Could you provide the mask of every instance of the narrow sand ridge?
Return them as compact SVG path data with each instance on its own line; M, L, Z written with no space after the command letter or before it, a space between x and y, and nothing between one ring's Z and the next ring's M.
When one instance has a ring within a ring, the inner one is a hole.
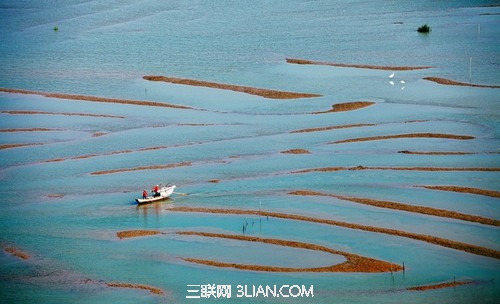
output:
M408 154L421 155L470 155L477 154L479 153L469 152L453 152L431 151L423 152L425 151L417 151L401 150L403 151L398 151L398 153Z
M25 132L42 132L59 131L63 131L63 129L45 128L11 128L7 129L0 129L0 133L6 133Z
M435 216L440 217L450 218L479 223L487 225L500 226L500 221L493 219L474 215L466 214L454 211L434 208L430 207L409 205L397 202L370 199L368 198L352 197L306 190L301 190L288 193L292 195L307 196L318 196L331 197L343 200L376 207L390 209Z
M15 148L21 147L32 146L41 145L45 145L42 143L29 143L25 144L6 144L0 145L0 150Z
M440 171L444 172L453 171L468 171L491 172L500 172L500 168L471 167L470 168L460 167L383 167L375 166L377 167L361 166L357 166L355 167L329 167L317 168L305 169L296 171L292 171L291 174L299 174L317 172L332 172L350 170L354 171L361 170L383 170L406 171Z
M120 99L100 97L96 96L81 95L58 93L49 93L37 91L24 90L12 89L0 88L0 92L4 92L17 94L21 94L38 95L50 98L66 99L70 100L87 101L92 102L125 104L142 106L159 107L181 109L200 110L202 109L197 109L187 106L177 105L159 102L135 100Z
M329 143L334 144L356 142L372 141L379 140L395 139L406 138L440 138L444 139L465 140L470 140L475 138L474 136L462 135L447 134L437 133L409 133L407 134L401 134L393 135L379 136L367 137L355 138L331 142Z
M133 153L138 152L142 152L167 149L171 148L186 147L208 143L212 141L198 141L200 142L195 142L175 144L167 146L164 145L160 146L153 146L134 149L130 149L113 151L100 153L81 155L62 158L56 158L45 160L40 161L40 163L63 162L63 161L72 160L86 159L96 157L107 156L121 154ZM94 134L93 137L97 137Z
M64 198L64 195L63 194L55 193L50 193L52 194L48 194L47 197L53 199Z
M182 146L186 146L191 145L189 144L188 145L184 145L162 146L156 146L141 148L133 150L132 149L128 150L122 150L109 152L98 154L92 154L82 155L65 158L58 158L41 161L42 163L59 162L65 161L68 160L72 160L85 159L94 157L105 156L120 154L123 154L136 152L140 152L156 150L165 149L172 147Z
M167 169L181 167L187 166L191 166L191 162L182 162L178 163L175 163L163 165L144 166L132 168L115 169L99 171L92 172L91 175L102 175L118 173L125 172L137 171L146 170L150 170Z
M339 129L353 128L360 127L375 126L378 124L352 124L350 125L342 125L332 126L313 128L301 129L292 131L289 133L305 133L316 132L332 130Z
M309 268L303 268L281 267L257 265L249 265L230 263L226 263L208 260L188 258L181 258L189 262L219 267L228 267L245 270L277 272L378 272L399 271L403 269L400 265L390 263L345 252L331 249L323 246L307 243L275 239L269 239L256 237L237 235L208 233L200 232L184 231L186 232L176 232L176 234L230 239L253 242L257 242L295 248L299 248L326 252L337 255L343 255L348 261L338 264L329 266ZM129 230L127 231L121 231L116 233L120 239L155 235L164 233L154 230Z
M75 116L91 117L110 118L118 118L122 119L126 117L124 116L109 115L103 114L96 114L84 113L62 112L55 112L37 111L15 110L12 110L8 111L1 111L0 113L15 115L54 115Z
M187 212L240 215L244 214L249 215L265 216L286 219L323 224L365 231L385 234L417 240L457 250L459 250L474 254L500 259L500 252L492 249L465 243L428 235L419 234L395 229L383 228L339 221L327 219L323 219L299 215L265 211L256 210L234 209L197 208L195 207L175 207L167 209L168 210L176 212Z
M463 193L467 193L479 195L488 196L496 198L500 198L500 193L499 191L476 188L468 187L454 186L444 185L446 186L441 185L431 186L426 185L422 186L416 186L419 187L435 190L447 191Z
M381 125L386 124L393 124L390 122L386 123L377 123L379 124L371 123L352 124L344 125L338 125L322 127L312 128L301 129L292 131L289 132L291 133L300 133L317 132L333 130L340 129L352 128L361 127L369 127ZM403 124L410 123L423 122L427 122L430 120L411 120L413 121L409 121L397 122L400 123L405 123ZM410 153L412 152L406 150L404 151L399 151L399 153Z
M155 287L142 284L119 283L113 282L108 282L105 284L109 287L124 288L128 288L145 290L157 295L164 295L165 293L162 289Z
M444 85L459 86L477 87L482 88L500 88L500 86L496 85L484 85L468 83L460 82L438 77L425 77L424 80L432 81L433 82Z
M286 58L286 62L291 64L314 65L322 65L340 67L358 68L369 69L383 70L394 71L402 71L417 70L433 68L430 66L385 66L373 65L355 64L335 63L316 61L301 59Z
M286 154L310 154L310 151L309 151L305 149L289 149L291 150L282 151L279 153Z
M302 93L283 91L271 90L267 89L244 86L234 85L212 82L189 79L161 76L144 76L144 80L166 82L176 84L205 87L235 91L253 95L256 95L272 99L286 99L307 98L318 97L323 96L318 94Z
M398 271L403 270L403 267L399 265L336 250L319 245L295 241L265 238L250 236L199 232L187 231L185 232L175 232L180 235L190 235L217 238L231 239L241 241L256 242L280 246L305 249L327 252L336 255L342 255L348 260L343 263L329 266L309 268L299 268L241 264L220 262L216 261L190 258L183 258L184 261L217 267L232 268L243 270L261 271L270 272L363 272L368 273Z
M416 291L421 291L439 289L452 287L456 287L464 285L473 284L478 282L475 281L470 280L466 281L458 281L435 284L411 287L407 288L407 290Z
M56 158L45 160L40 161L40 163L63 162L63 161L72 160L86 159L95 157L108 156L112 155L132 153L139 152L143 152L156 150L160 150L172 148L182 147L186 147L208 143L211 141L201 141L199 142L193 142L181 144L175 144L168 146L155 146L132 149L120 150L101 153L74 156L70 157L62 158ZM136 169L139 170L144 170L142 169ZM144 169L145 170L148 168Z
M350 102L334 104L330 110L324 111L313 112L310 114L318 114L333 113L338 112L351 111L367 107L372 105L376 103L375 102L365 101L357 101L353 102Z
M30 255L17 248L10 246L6 246L3 250L10 254L21 259L26 260L30 258Z
M99 137L109 134L105 132L96 132L91 135L93 137Z
M116 233L117 237L121 239L128 238L138 237L143 236L147 236L159 234L162 234L162 232L154 230L127 230L125 231L121 231Z

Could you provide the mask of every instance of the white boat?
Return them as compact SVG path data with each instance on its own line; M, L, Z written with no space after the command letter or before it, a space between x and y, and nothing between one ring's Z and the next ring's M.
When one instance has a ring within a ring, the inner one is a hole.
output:
M138 204L142 204L147 203L158 201L166 199L173 193L176 187L175 185L170 185L164 186L162 184L153 196L148 196L145 198L137 198L135 199Z

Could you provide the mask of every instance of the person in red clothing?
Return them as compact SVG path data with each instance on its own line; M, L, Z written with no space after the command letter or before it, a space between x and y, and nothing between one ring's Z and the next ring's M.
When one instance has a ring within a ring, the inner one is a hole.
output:
M155 196L159 196L159 189L160 189L158 185L155 185L153 189L154 195Z
M143 190L143 199L146 199L147 198L147 194L148 194L146 190L144 188Z

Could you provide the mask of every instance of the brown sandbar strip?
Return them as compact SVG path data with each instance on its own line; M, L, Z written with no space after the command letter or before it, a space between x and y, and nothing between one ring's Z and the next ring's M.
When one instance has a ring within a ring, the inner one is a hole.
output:
M165 293L162 289L155 287L147 285L141 284L120 283L113 282L108 282L105 284L109 287L125 288L129 288L145 290L157 295L164 295Z
M419 187L435 190L447 191L463 193L467 193L486 196L497 198L500 198L500 191L482 189L478 188L467 187L442 185L435 186L431 186L425 185L423 186L416 186Z
M46 128L10 128L8 129L0 129L0 132L3 133L24 132L35 132L62 131L62 129Z
M151 81L159 81L177 84L195 86L206 87L240 92L255 95L261 96L266 98L277 99L286 99L305 98L318 97L323 96L318 94L302 93L283 91L271 90L267 89L244 86L234 85L212 82L189 79L161 76L144 76L143 79Z
M144 170L150 170L167 169L186 166L191 166L191 162L179 162L181 163L176 163L163 165L145 166L138 167L134 168L129 168L117 169L98 171L92 172L91 175L101 175L118 173L123 172L139 171Z
M182 146L180 145L176 145L172 146L157 146L141 148L133 150L132 149L126 150L122 150L110 152L99 154L93 154L83 155L66 158L59 158L41 161L42 163L59 162L69 160L73 160L84 159L101 156L106 156L110 155L123 154L136 152L140 152L156 150L165 149L166 149L170 147Z
M433 236L420 234L394 229L370 226L333 220L327 219L323 219L299 215L265 211L255 210L233 209L218 209L206 208L184 207L174 207L167 210L178 212L196 212L203 213L226 214L234 214L239 215L244 214L248 214L260 216L266 216L278 218L302 221L316 223L324 224L365 231L391 235L413 239L449 248L463 251L478 255L480 255L500 259L500 252L492 249L479 246Z
M30 255L24 252L17 248L10 246L8 246L3 249L8 253L21 259L26 260L30 258Z
M337 129L353 128L357 127L376 126L376 124L352 124L348 125L343 125L331 126L315 128L311 128L295 130L290 132L291 133L304 133L315 132L332 130Z
M85 159L94 157L114 155L121 154L150 151L157 150L166 149L174 147L183 147L195 145L200 143L188 143L186 144L177 144L170 146L157 146L147 147L136 149L131 149L121 150L109 152L98 154L92 154L82 155L65 158L58 158L40 161L43 163L58 162L69 160L74 160Z
M419 70L432 68L432 66L382 66L376 65L356 64L334 63L328 62L314 61L302 59L286 58L286 62L291 64L314 65L322 65L340 67L358 68L382 70L397 71Z
M13 148L24 147L28 146L43 145L43 143L30 143L26 144L8 144L0 145L0 150L8 149Z
M445 172L452 171L469 171L492 172L499 172L500 168L473 167L468 168L462 167L406 167L381 167L377 166L373 167L365 166L358 166L354 167L331 167L315 168L307 169L296 171L292 171L291 174L296 174L316 172L332 172L350 170L383 170L406 171L441 171Z
M192 126L196 127L201 126L214 126L218 124L206 123L179 123L176 125L181 126Z
M7 111L1 111L1 113L9 114L14 115L54 115L75 116L92 117L113 118L125 118L125 116L121 116L102 114L79 113L65 112L56 112L36 111L14 110L11 110Z
M82 95L71 94L57 93L49 93L37 91L26 90L12 89L0 88L0 92L5 92L9 93L22 94L38 95L50 98L67 99L72 100L85 101L105 103L111 103L124 104L144 106L156 107L160 107L182 109L189 109L194 110L196 109L188 106L177 105L159 102L146 101L121 99L100 97L96 96Z
M100 137L105 135L109 133L103 132L96 132L92 134L92 137Z
M292 133L304 133L313 132L326 131L338 129L352 128L361 127L367 127L376 126L380 124L367 123L363 123L365 124L354 124L342 125L330 126L314 128L309 128L296 130L289 132ZM409 121L404 121L403 123L427 122L429 120L411 120ZM399 153L407 153L411 154L411 151L404 150L406 151L399 151Z
M305 268L281 267L274 266L254 265L227 263L209 260L189 258L183 258L184 261L195 263L218 267L233 268L243 270L274 272L363 272L368 273L398 271L403 270L403 267L399 265L361 256L354 254L336 250L324 246L301 242L250 236L199 232L187 231L185 232L176 232L180 235L191 235L216 238L220 238L269 244L280 246L305 249L317 251L321 251L336 255L342 255L348 260L339 264L321 267Z
M421 155L469 155L476 154L478 153L468 152L448 152L428 151L429 152L421 151L417 151L401 150L403 151L398 151L398 153L408 154Z
M442 138L446 139L465 140L470 140L475 138L474 136L462 135L447 134L437 133L410 133L406 134L402 134L392 135L381 136L365 137L342 140L331 142L333 144L345 143L370 141L379 140L396 139L403 138Z
M397 202L378 200L366 198L354 197L332 194L313 191L305 190L301 190L288 193L292 195L309 196L320 196L331 197L343 200L376 207L390 209L435 216L456 219L472 222L475 222L487 225L500 226L500 221L493 219L474 215L466 214L454 211L422 206L417 206L409 205Z
M362 101L357 101L353 102L350 102L334 104L330 110L324 111L313 112L312 114L321 114L338 112L351 111L359 109L373 105L376 102Z
M411 287L407 288L407 290L416 291L421 291L439 289L443 288L456 287L464 285L473 284L477 282L475 281L470 280L466 281L458 281L435 284Z
M475 87L484 88L500 88L500 86L498 85L486 85L476 84L461 82L456 81L443 78L435 77L425 77L424 80L432 81L433 82L444 85L461 86Z
M310 154L310 151L309 151L305 149L289 149L291 150L282 151L279 153L286 154Z
M130 238L144 236L148 236L152 235L161 234L161 232L154 230L127 230L125 231L121 231L116 233L117 237L121 239L126 238Z

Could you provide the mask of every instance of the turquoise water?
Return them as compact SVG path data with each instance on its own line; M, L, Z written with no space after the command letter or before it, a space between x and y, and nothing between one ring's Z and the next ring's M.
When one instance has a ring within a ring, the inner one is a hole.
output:
M0 245L16 247L32 256L26 261L0 251L0 298L7 303L173 303L197 302L186 298L188 285L232 285L232 299L200 299L204 302L295 303L495 303L500 294L499 260L396 236L306 222L256 216L171 212L173 206L250 209L289 213L431 235L500 251L500 234L497 227L463 221L373 207L329 197L288 195L292 191L302 189L424 206L499 219L498 198L425 189L422 185L451 185L500 191L498 172L369 170L293 173L305 169L327 167L499 167L499 89L445 86L423 80L427 75L465 82L500 85L500 7L493 1L211 1L0 1L0 87L164 102L197 108L190 110L68 100L31 95L0 93L0 130L47 128L51 131L0 132L0 144L38 144L0 150ZM343 263L344 257L323 252L224 239L176 235L176 231L197 231L241 235L246 224L246 235L304 242L399 264L405 262L406 272L372 274L360 273L277 273L246 271L193 264L180 259L187 257L233 263L293 267L315 267ZM275 100L235 92L142 80L143 75L162 75L324 95L318 98ZM314 285L314 298L236 298L237 285ZM285 58L300 58L330 62L399 66L433 66L428 70L396 71L393 87L388 76L392 71L287 64ZM179 193L166 202L137 207L134 201L145 187L170 182L177 184ZM473 140L416 138L332 144L338 140L405 133L443 133L474 136ZM331 109L332 104L359 100L376 102L372 106L354 111L313 115L309 113ZM449 282L455 280L476 280L477 284L427 291L406 291L408 287ZM144 284L163 289L165 295L154 295L144 290L106 287L106 282ZM115 236L118 230L155 229L165 234L120 240ZM93 175L99 171L173 164L191 162L191 166ZM298 129L370 123L374 125L307 133L291 133ZM418 151L469 152L463 155L420 155L397 153L402 150ZM426 22L433 28L429 35L418 34L415 29ZM280 152L296 148L307 149L311 154L292 155ZM14 110L52 112L35 115L8 114ZM105 114L113 117L69 116L56 113Z

